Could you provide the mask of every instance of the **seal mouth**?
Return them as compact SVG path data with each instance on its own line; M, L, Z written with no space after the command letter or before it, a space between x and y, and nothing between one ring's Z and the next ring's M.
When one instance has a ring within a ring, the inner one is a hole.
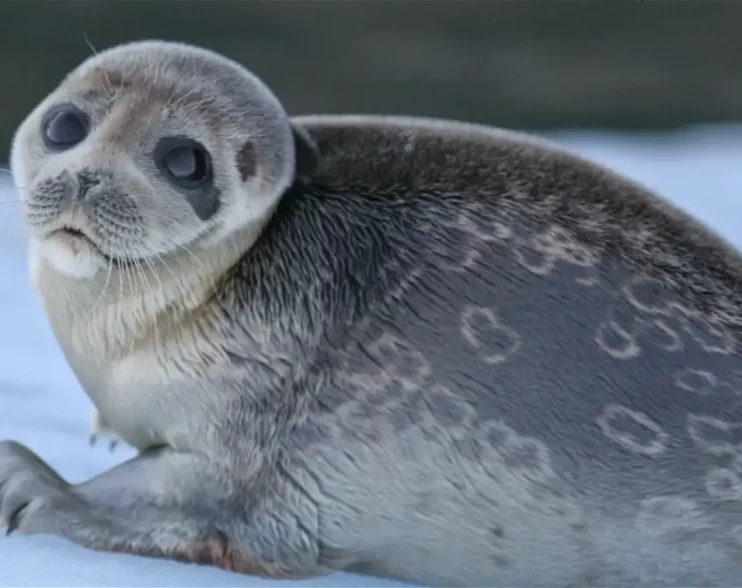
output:
M81 241L91 248L95 253L106 261L120 267L126 264L126 260L111 256L107 254L100 248L96 242L83 231L77 228L70 226L64 226L51 232L46 236L49 238L56 236L66 237L67 239Z
M51 232L49 236L56 235L64 235L75 238L78 238L86 241L93 245L95 245L89 237L84 233L80 230L67 226Z

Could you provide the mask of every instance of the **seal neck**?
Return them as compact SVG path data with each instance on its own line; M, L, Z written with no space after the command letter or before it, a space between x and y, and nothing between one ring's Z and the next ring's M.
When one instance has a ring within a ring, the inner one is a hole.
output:
M31 274L57 338L66 345L71 345L76 352L109 358L122 357L148 342L162 343L182 324L198 318L219 295L229 270L249 251L259 235L260 227L249 227L236 232L217 244L168 257L140 261L101 272L92 279L76 279L62 273L36 251L32 241L30 251Z

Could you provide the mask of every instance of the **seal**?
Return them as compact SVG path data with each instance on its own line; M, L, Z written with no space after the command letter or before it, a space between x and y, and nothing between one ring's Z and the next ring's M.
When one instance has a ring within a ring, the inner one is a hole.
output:
M345 570L434 586L730 586L742 578L742 258L717 235L635 182L540 139L467 123L412 118L336 115L289 118L270 90L239 64L205 49L168 42L143 41L108 49L82 63L22 122L13 141L12 166L29 229L31 273L60 346L105 425L140 454L86 482L68 483L30 449L9 440L0 445L0 516L12 532L56 534L88 548L210 564L248 574L299 579Z

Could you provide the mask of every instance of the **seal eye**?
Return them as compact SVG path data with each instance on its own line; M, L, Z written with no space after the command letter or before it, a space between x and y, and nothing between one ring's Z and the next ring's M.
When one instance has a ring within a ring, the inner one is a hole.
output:
M156 150L156 162L158 166L166 175L171 182L182 188L197 188L211 179L212 170L209 154L203 146L197 142L187 139L168 138L161 140Z
M47 147L56 150L68 149L84 140L89 130L89 120L86 114L72 105L64 105L53 110L45 117L43 125L43 138Z

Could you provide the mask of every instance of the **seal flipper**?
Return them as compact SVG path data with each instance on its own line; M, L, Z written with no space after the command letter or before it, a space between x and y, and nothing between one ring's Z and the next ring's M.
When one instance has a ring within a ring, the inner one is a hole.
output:
M93 410L91 417L90 433L89 438L89 443L91 447L95 446L100 438L108 438L109 452L113 452L119 445L122 441L118 435L110 426L103 416L96 410Z
M147 451L82 484L70 485L32 451L16 442L0 442L0 525L7 524L9 534L16 530L24 534L46 533L64 537L81 546L96 550L172 559L194 563L208 564L243 573L265 577L299 579L321 576L336 571L320 565L318 550L307 549L306 538L282 531L252 528L264 518L255 505L238 503L227 493L234 492L235 480L203 455L160 448ZM290 561L275 561L274 553L290 554ZM265 512L275 523L275 512ZM268 553L261 557L261 549Z

